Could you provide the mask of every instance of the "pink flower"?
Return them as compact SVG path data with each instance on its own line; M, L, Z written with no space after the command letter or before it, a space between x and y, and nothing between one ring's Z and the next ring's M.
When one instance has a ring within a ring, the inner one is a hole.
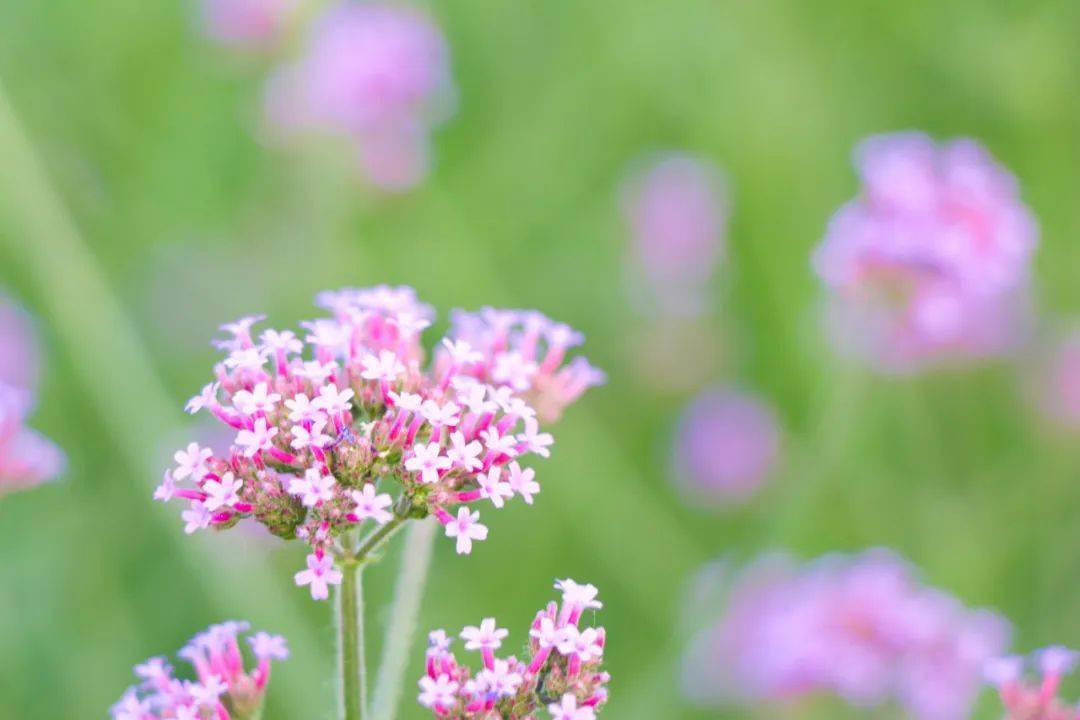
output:
M669 154L657 159L628 181L623 193L624 214L631 233L630 260L632 274L646 289L644 295L651 304L658 304L664 313L679 315L701 313L707 304L707 287L724 252L724 238L727 216L725 184L716 168L704 160L687 155Z
M719 387L704 391L687 408L677 426L673 452L673 474L681 489L695 502L703 500L723 505L738 504L746 501L764 485L776 468L780 453L780 430L774 411L763 401L752 395L733 388Z
M313 507L323 502L328 501L334 498L335 478L331 475L324 475L320 470L312 468L306 471L304 477L290 480L288 489L291 494L300 496L304 507Z
M1008 624L990 612L969 610L942 591L922 585L908 565L887 551L873 550L853 557L829 556L800 567L783 558L768 558L732 579L725 609L719 623L702 633L685 660L687 690L696 700L707 703L755 703L773 700L793 701L814 693L832 693L861 709L893 702L899 703L908 715L919 720L960 720L969 716L984 662L1000 653L1008 638Z
M244 454L249 458L254 457L263 451L271 448L273 439L278 433L278 427L268 427L266 418L260 418L255 421L251 430L244 429L239 431L236 438L236 444L243 449Z
M461 507L458 511L457 517L449 520L445 525L445 533L447 537L456 538L456 550L458 554L467 554L471 553L473 541L482 541L486 539L488 534L488 527L479 523L479 511L470 512L467 508Z
M920 132L870 137L855 152L863 183L861 195L838 211L814 257L814 266L829 292L833 323L843 342L885 370L911 371L943 361L999 355L1014 346L1027 309L1027 282L1038 233L1034 218L1020 199L1015 179L976 142L964 139L938 144Z
M429 485L438 481L440 471L450 469L452 462L449 457L441 455L441 449L438 443L431 443L427 444L417 444L413 447L412 456L405 461L404 466L406 470L419 473L421 482Z
M270 84L267 96L267 116L279 135L289 136L303 130L322 130L340 133L353 139L359 151L360 167L370 181L385 189L398 191L414 187L427 174L429 126L445 116L452 93L445 39L429 17L419 11L389 4L370 3L344 4L327 12L315 25L304 56L297 63L280 71Z
M533 504L533 496L540 492L540 485L534 480L535 472L532 468L521 468L517 462L512 462L509 466L509 475L507 483L512 492L521 496L527 504Z
M594 720L595 716L593 708L588 706L579 707L577 699L572 694L568 693L561 698L559 703L549 704L548 709L552 716L552 720Z
M248 638L257 661L256 669L245 671L245 662L238 639L240 634L248 630L247 623L227 622L212 626L195 636L177 655L192 664L196 678L195 682L173 678L173 668L167 664L165 658L157 657L135 667L135 673L142 681L138 686L130 688L111 709L113 720L199 720L211 716L224 719L230 717L227 707L256 715L260 715L271 668L271 660L285 660L289 655L284 639L261 632Z
M392 497L385 493L376 495L375 488L373 484L366 484L361 491L353 491L352 496L357 505L353 511L360 520L372 519L379 525L385 524L393 519L393 515L387 510L393 503Z
M182 480L190 476L196 480L200 480L208 471L207 461L212 457L213 453L209 448L202 448L196 443L190 443L185 450L177 451L174 455L177 467L172 476L177 480Z
M238 503L240 498L238 494L243 486L243 480L235 478L233 473L226 473L219 479L211 479L206 481L203 487L207 497L204 503L205 509L211 512Z
M1075 702L1067 702L1059 699L1058 692L1064 675L1072 671L1076 663L1077 653L1064 647L1056 646L1036 652L1029 664L1023 657L1014 656L993 658L984 665L984 677L989 683L997 688L1001 702L1006 712L1005 720L1078 720L1080 713ZM1032 665L1038 678L1038 682L1033 682L1023 676L1027 664Z
M32 319L26 311L10 298L0 294L0 383L32 392L36 389L40 368L40 349L36 330Z
M499 479L501 474L501 468L495 467L486 473L479 473L477 476L477 481L482 498L488 498L497 509L503 507L505 499L513 498L514 492L510 484Z
M554 601L537 613L530 629L525 662L514 657L500 658L495 655L509 634L507 630L498 627L494 618L486 618L477 626L467 626L460 634L467 650L481 652L483 666L477 671L459 663L452 650L450 639L442 629L429 634L429 646L425 654L425 674L420 680L420 703L432 710L436 718L452 716L466 720L485 720L499 707L498 714L511 708L515 718L539 718L553 690L550 678L559 678L557 687L565 692L558 703L547 707L555 717L578 719L595 717L596 711L606 703L609 676L601 667L605 638L604 628L580 627L580 604L600 606L595 601L596 588L567 580L559 583L579 604L561 607Z
M208 528L212 517L210 510L201 501L192 501L188 510L182 511L181 516L185 523L184 533L191 534L198 530Z
M307 569L296 573L294 577L297 586L309 585L312 598L316 600L325 600L329 594L329 585L339 585L343 577L342 573L334 567L333 559L328 556L320 556L314 553L307 556Z
M296 5L296 0L202 0L202 11L205 30L210 37L224 44L243 49L263 46L278 40L284 32L290 16Z

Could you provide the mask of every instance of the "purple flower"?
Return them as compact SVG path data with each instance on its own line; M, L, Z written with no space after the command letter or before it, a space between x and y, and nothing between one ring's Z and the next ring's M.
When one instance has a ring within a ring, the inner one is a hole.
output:
M673 455L674 476L682 489L695 501L704 500L719 504L743 503L759 489L776 467L780 452L781 432L774 412L767 404L752 395L730 388L721 387L707 390L700 394L685 411L676 431Z
M451 104L453 92L446 41L432 19L419 10L388 4L343 4L326 12L313 26L304 56L272 78L267 95L267 117L278 134L287 136L303 130L329 131L346 135L356 143L360 168L371 183L387 190L406 190L418 184L427 174L430 126L442 120Z
M198 720L207 717L223 718L252 717L260 713L270 675L271 660L285 660L289 655L284 638L260 632L248 638L256 660L256 668L246 671L238 635L250 629L245 622L225 622L211 627L195 636L177 655L190 663L195 673L195 682L173 678L173 668L160 656L134 667L140 683L127 691L110 711L114 720L163 720L170 718Z
M270 44L280 39L292 14L297 8L297 0L202 0L202 19L207 34L218 42L238 48L254 48Z
M849 347L886 371L909 371L946 361L999 355L1015 345L1026 318L1028 281L1032 255L1038 240L1037 224L1021 200L1015 179L975 141L963 139L937 144L925 135L913 132L871 137L858 146L854 158L863 183L860 195L837 211L812 261L828 292L831 324Z
M1071 672L1077 662L1078 652L1059 646L1054 646L1036 652L1030 660L1019 656L994 657L984 665L984 676L987 682L996 688L1006 713L1005 720L1080 720L1080 711L1075 702L1067 702L1057 698L1063 676ZM1025 666L1031 666L1039 680L1033 682L1024 676Z
M719 171L706 161L688 155L670 154L658 158L627 181L623 193L623 213L631 233L630 256L632 274L640 279L650 302L658 302L666 314L698 314L707 300L703 295L723 254L727 215L725 186Z
M36 331L29 315L11 299L0 294L0 383L33 391L36 387L39 374L39 345Z
M910 566L887 551L873 550L854 556L831 556L800 566L783 557L770 557L744 571L731 582L726 607L720 620L700 636L686 658L686 688L695 699L707 703L743 703L800 698L814 693L831 692L856 707L873 707L892 700L901 703L912 717L922 720L959 720L967 717L978 689L984 662L1000 654L1007 642L1008 627L1003 619L987 611L969 610L949 595L920 583Z

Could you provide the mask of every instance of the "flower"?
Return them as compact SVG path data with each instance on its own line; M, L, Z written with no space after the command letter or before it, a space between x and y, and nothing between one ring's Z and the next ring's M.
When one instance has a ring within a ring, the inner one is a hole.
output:
M687 498L697 503L704 501L719 505L733 505L746 502L762 487L778 464L780 452L780 430L774 410L763 400L749 393L730 387L714 387L701 392L684 412L676 430L672 459L674 479Z
M357 505L353 511L360 520L372 519L380 526L392 521L393 515L385 509L390 507L393 501L390 495L386 493L376 495L374 486L369 484L360 491L353 491L352 496Z
M445 523L445 533L447 537L456 538L456 553L461 554L471 554L473 540L482 541L486 539L488 534L488 528L478 522L479 518L479 511L471 512L465 507L459 508L457 517L449 520Z
M328 586L341 584L343 573L334 567L333 559L329 556L312 553L307 556L307 569L296 573L294 578L297 586L309 585L312 598L318 600L326 599L329 594Z
M1029 659L1016 656L995 657L987 661L984 667L984 679L998 690L999 696L1006 713L1005 720L1078 720L1080 713L1075 702L1069 703L1061 700L1057 696L1063 676L1071 672L1076 664L1078 653L1062 646L1054 646L1038 651ZM1031 682L1024 677L1025 667L1031 665L1040 677L1039 682Z
M226 718L254 717L260 714L270 676L271 660L284 660L289 656L285 638L261 632L247 638L257 662L255 669L246 671L238 637L248 630L248 623L226 622L212 626L195 636L177 655L193 665L196 681L182 681L172 676L173 670L164 657L155 657L135 667L135 674L142 682L128 689L110 711L114 720L200 720L205 717Z
M273 43L281 38L297 5L297 0L202 0L202 18L205 31L209 37L225 45L240 49L254 49Z
M831 321L842 342L882 370L911 372L934 364L1003 354L1015 345L1025 320L1031 259L1038 240L1038 227L1029 209L1020 200L1016 180L975 141L962 139L939 144L919 132L870 137L857 147L855 161L864 182L859 196L838 210L812 260L829 296Z
M477 626L467 626L460 634L466 649L481 653L482 667L474 673L468 666L460 664L451 649L451 640L442 629L431 632L425 658L426 673L419 680L419 702L440 718L451 715L462 720L480 720L491 717L538 718L545 704L552 718L591 719L606 702L608 674L600 668L606 634L603 628L579 627L580 615L573 607L553 602L536 614L529 633L528 656L522 661L514 657L500 658L495 655L509 632L498 627L494 618L486 618ZM580 585L571 580L563 580L556 584L586 604L594 603L596 590L592 585ZM560 698L559 702L548 705L548 698Z
M277 137L286 139L308 131L330 132L348 137L356 145L359 169L372 184L385 190L404 191L416 186L427 174L430 128L445 118L452 105L453 88L449 68L449 52L442 33L429 16L419 10L379 2L359 4L341 3L325 12L314 24L301 59L281 69L270 81L266 95L266 115Z
M656 158L628 179L623 190L623 213L631 234L629 253L630 275L636 279L634 286L645 291L635 293L666 315L699 315L707 306L707 287L724 252L724 238L728 212L724 180L718 170L704 159L685 154L671 153Z
M794 701L815 693L831 693L858 708L868 708L894 701L916 720L959 720L968 717L977 692L983 664L1005 648L1009 625L1000 617L984 610L969 610L943 591L920 584L913 569L889 551L871 550L855 556L829 556L801 566L779 556L766 557L731 580L726 605L718 622L701 633L683 662L686 691L698 702L752 704L773 700Z
M235 434L232 447L216 454L195 443L176 454L176 464L153 492L156 500L182 500L185 533L210 528L225 530L244 520L255 520L277 537L300 540L310 547L308 568L298 574L316 598L325 597L334 563L354 561L350 532L369 519L389 533L410 519L435 515L462 555L489 533L474 505L488 499L499 509L519 494L530 505L539 489L530 459L548 457L553 440L529 399L560 408L585 389L574 359L567 360L567 350L582 339L573 330L533 312L484 310L485 324L533 333L532 341L517 333L507 340L537 368L526 391L498 383L483 370L497 352L494 336L480 344L451 334L427 364L421 334L435 315L409 288L381 286L319 293L317 301L330 315L302 323L304 337L288 330L258 329L263 319L254 315L224 326L225 338L216 342L226 355L214 369L215 380L187 404L190 411L206 411Z

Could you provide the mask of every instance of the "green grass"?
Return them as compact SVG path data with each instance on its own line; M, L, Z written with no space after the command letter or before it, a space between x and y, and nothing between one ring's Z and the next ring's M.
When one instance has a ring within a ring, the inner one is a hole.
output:
M0 0L0 79L43 172L40 185L24 158L0 155L0 281L39 314L50 357L36 423L72 456L65 482L0 501L0 716L30 720L100 717L129 681L132 663L174 649L208 623L241 614L259 627L288 633L296 653L275 675L267 718L327 718L332 707L329 609L308 601L289 579L303 551L236 537L184 538L175 512L148 499L167 452L183 438L181 403L204 382L214 357L206 342L218 323L250 311L266 311L279 326L310 316L315 291L344 284L409 283L441 310L489 304L535 306L586 331L589 355L612 380L570 411L558 429L554 458L537 468L544 490L535 507L515 506L491 516L492 540L463 560L441 541L420 627L459 627L493 614L521 641L532 612L548 600L555 575L587 579L601 587L613 683L609 718L714 717L681 706L675 676L683 584L706 559L784 546L804 556L885 543L916 561L933 581L973 604L997 606L1017 624L1017 647L1080 642L1079 453L1075 440L1041 434L1007 366L908 380L874 378L834 361L813 322L817 290L807 259L833 209L855 191L849 148L867 133L909 128L981 138L1018 176L1044 231L1036 266L1040 307L1053 319L1080 308L1080 163L1080 6L1065 2L647 1L433 2L453 47L460 111L436 136L437 165L428 184L404 198L377 198L360 188L331 150L292 154L264 149L252 137L265 62L240 60L204 41L192 26L193 8L183 3ZM734 212L723 293L715 297L724 330L717 380L738 379L775 399L787 432L785 470L772 488L744 511L717 515L683 507L668 486L666 441L684 396L649 390L629 355L641 324L625 298L616 188L627 165L658 147L698 152L724 166L733 184ZM379 625L393 580L393 556L370 573L369 627ZM403 717L424 717L410 702Z

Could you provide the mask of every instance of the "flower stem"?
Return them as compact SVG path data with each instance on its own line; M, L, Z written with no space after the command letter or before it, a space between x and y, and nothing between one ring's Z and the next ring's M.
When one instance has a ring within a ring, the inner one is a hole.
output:
M364 564L372 560L371 555L380 549L386 541L400 530L406 518L395 515L393 519L370 533L361 543L353 554L352 560L359 564Z
M363 565L349 560L342 567L343 577L337 593L338 661L340 679L339 690L339 704L342 720L359 720L363 719L366 700L366 664L365 660L362 585Z
M391 617L387 629L374 692L372 715L373 720L394 720L403 685L403 679L415 631L438 523L430 518L412 525L408 533L400 571L396 585Z

